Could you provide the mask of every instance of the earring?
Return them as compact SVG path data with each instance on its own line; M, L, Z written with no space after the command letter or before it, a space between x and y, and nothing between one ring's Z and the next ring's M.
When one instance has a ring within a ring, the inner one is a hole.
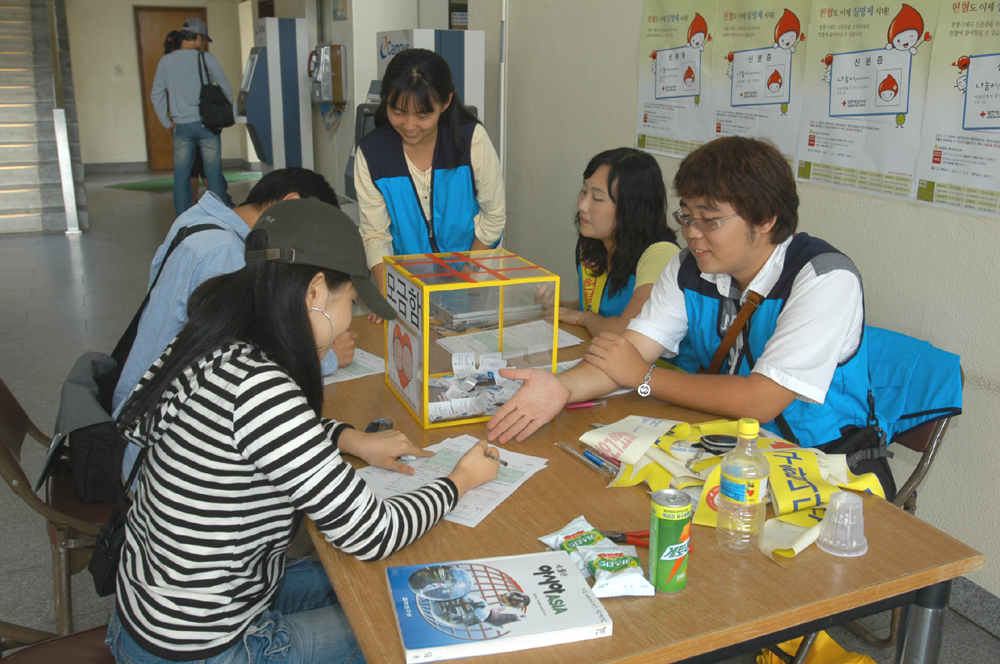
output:
M331 327L330 337L322 344L316 347L318 349L324 347L332 341L334 337L335 330L333 322L331 318L327 312L322 309L315 307L311 307L310 311L316 311L324 315L329 322Z

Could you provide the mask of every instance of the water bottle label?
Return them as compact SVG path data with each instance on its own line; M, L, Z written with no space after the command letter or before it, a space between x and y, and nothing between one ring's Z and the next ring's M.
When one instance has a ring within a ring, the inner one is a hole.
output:
M720 480L720 493L726 498L734 502L746 505L754 505L764 502L767 494L767 478L753 479L736 478L722 472Z

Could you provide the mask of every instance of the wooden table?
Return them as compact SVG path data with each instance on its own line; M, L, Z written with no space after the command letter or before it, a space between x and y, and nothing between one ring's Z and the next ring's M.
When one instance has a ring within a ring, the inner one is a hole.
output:
M601 600L615 622L613 637L479 658L485 664L504 662L712 662L900 605L909 605L897 649L900 662L936 662L940 636L939 619L946 608L952 579L979 569L986 560L982 554L880 499L866 495L864 505L869 552L858 558L839 558L810 547L783 567L761 555L737 556L719 550L713 529L697 526L692 529L688 587L678 594ZM606 490L604 477L553 446L554 440L575 443L591 422L611 423L632 413L699 423L712 417L632 394L612 398L607 406L566 411L523 443L508 443L510 450L549 459L548 467L535 475L475 529L442 521L420 540L382 562L363 563L334 549L308 524L314 542L368 662L403 663L404 656L384 575L385 567L529 553L545 550L536 537L555 531L582 514L595 528L605 530L638 530L648 528L650 500L644 486ZM385 386L384 376L372 376L326 387L325 414L363 426L374 417L387 417L413 441L423 446L463 434L485 437L485 423L424 431ZM382 329L357 318L352 327L362 333L357 346L382 356L384 344ZM560 361L582 355L583 346L560 352ZM582 328L566 326L573 334L583 335ZM638 549L645 565L647 550Z

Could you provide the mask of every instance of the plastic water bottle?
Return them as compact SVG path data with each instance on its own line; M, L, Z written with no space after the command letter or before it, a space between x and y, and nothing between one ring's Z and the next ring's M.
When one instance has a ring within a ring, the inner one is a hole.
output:
M720 548L730 553L747 554L757 549L766 514L767 483L769 474L769 463L757 447L759 425L756 420L745 418L738 421L737 426L738 443L734 449L723 457L721 464L720 487L718 498L717 540Z

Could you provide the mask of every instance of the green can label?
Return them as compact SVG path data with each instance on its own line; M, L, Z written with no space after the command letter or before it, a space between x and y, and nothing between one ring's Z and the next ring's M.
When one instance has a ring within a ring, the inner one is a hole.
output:
M656 492L652 499L650 526L649 580L658 591L667 592L678 592L686 587L692 508L690 496L680 491L669 489Z
M605 539L600 532L593 531L583 531L566 536L560 546L564 550L568 552L577 551L578 547L583 546L596 544L596 543Z
M640 562L638 558L620 553L603 553L596 556L598 557L587 565L595 576L598 569L606 570L614 573L624 569L640 567Z

